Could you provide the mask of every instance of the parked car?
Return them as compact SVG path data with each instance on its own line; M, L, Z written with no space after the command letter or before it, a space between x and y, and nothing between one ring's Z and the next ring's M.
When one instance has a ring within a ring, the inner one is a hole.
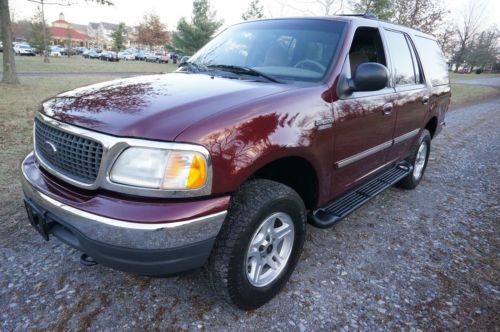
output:
M100 55L100 57L99 58L104 61L111 61L118 62L119 60L119 59L116 52L112 51L103 51Z
M85 58L99 58L99 54L103 51L96 49L92 48L83 51L82 56Z
M161 53L150 52L146 54L146 56L145 61L148 62L159 62L159 61L161 54Z
M16 44L13 48L15 55L19 55L19 56L23 55L28 56L35 56L36 54L34 49L28 44Z
M127 51L120 51L122 52L118 52L118 59L123 60L135 60L135 54Z
M150 52L152 53L147 53L145 61L150 62L164 63L168 63L169 61L169 57L163 53L161 52Z
M100 53L97 52L97 50L93 50L93 49L83 54L84 58L93 59L99 59L100 57Z
M139 52L138 50L136 54L135 52L135 59L138 60L145 60L148 54L148 52L141 50L139 50Z
M67 55L67 49L59 45L52 45L50 46L49 47L49 54L58 54L59 56L62 55Z
M66 56L69 52L70 55L78 55L82 54L80 52L80 48L72 48L68 49L70 50L66 49Z
M0 52L3 52L3 42L0 41Z
M160 56L158 60L159 63L169 63L170 59L169 55L167 54L164 54L160 55Z
M243 310L254 309L272 299L286 283L298 262L306 236L307 223L320 228L331 227L379 193L395 184L408 190L417 187L424 175L433 139L440 133L450 101L450 88L445 60L435 38L420 31L372 19L354 16L333 16L321 18L284 18L245 22L226 29L190 58L178 72L117 80L66 92L44 102L34 121L34 150L22 162L22 185L30 223L47 240L53 236L84 253L80 259L87 264L98 263L124 271L152 276L173 274L204 266L214 292ZM343 250L339 248L322 248L311 245L312 250ZM425 195L425 187L422 192L403 196Z
M78 53L79 54L83 55L85 52L89 51L89 49L85 47L77 47L76 50Z
M65 55L64 49L57 45L52 45L54 46L49 46L49 56L54 57L59 57L63 55Z

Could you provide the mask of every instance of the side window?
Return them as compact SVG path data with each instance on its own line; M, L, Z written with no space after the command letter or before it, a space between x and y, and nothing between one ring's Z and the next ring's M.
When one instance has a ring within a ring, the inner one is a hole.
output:
M349 60L351 72L351 77L352 77L356 69L360 64L368 62L375 62L386 66L386 60L382 42L378 28L361 27L356 30L349 53Z
M433 86L449 84L448 71L447 65L442 52L437 42L434 40L423 37L418 36L414 38L423 65L426 71L426 75L430 75L430 81Z
M390 31L386 30L385 34L386 36L388 49L391 56L392 67L393 71L394 82L396 86L416 84L417 80L411 52L408 43L404 34L399 32Z

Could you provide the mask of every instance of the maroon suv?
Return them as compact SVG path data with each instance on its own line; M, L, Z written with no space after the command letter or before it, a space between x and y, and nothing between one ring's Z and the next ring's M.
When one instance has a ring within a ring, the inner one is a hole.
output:
M29 220L46 240L52 235L83 252L82 261L88 264L94 262L128 272L154 276L172 274L205 266L215 292L244 310L255 308L270 300L285 284L298 262L304 241L307 222L321 228L330 227L383 190L395 184L408 189L416 188L424 173L433 137L440 132L450 100L450 90L445 62L435 39L419 31L362 17L337 17L272 19L237 24L222 32L173 73L123 79L85 87L61 94L44 102L34 122L34 151L22 162L22 181Z

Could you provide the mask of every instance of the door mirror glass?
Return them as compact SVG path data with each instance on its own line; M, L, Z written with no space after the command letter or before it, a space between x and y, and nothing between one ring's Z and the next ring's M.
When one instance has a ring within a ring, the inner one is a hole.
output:
M388 83L389 79L389 73L387 68L379 63L367 62L359 65L356 69L352 80L354 84L354 91L375 91L380 90L386 87Z
M180 61L179 66L181 66L188 62L189 61L191 57L189 56L183 56Z
M378 63L370 62L366 62L357 66L352 79L348 78L345 74L341 75L337 87L337 95L341 97L349 95L353 92L360 91L375 91L383 89L388 85L389 79L389 71L385 66Z

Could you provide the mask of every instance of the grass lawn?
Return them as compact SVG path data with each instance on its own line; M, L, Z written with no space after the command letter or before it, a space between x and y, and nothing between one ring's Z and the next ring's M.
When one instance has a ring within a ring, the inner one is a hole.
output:
M452 100L451 107L454 108L461 106L473 104L489 98L500 96L500 89L492 87L475 85L458 84L457 81L472 80L486 78L500 78L500 74L477 74L473 73L467 74L460 74L451 72L450 75L450 79L452 91Z
M450 73L450 80L452 83L459 80L468 80L485 78L489 78L496 77L500 78L500 73L493 74L487 73L478 74L472 73L465 74L453 73L454 72Z
M452 95L451 109L461 106L469 105L491 98L500 96L500 89L492 87L475 85L457 84L451 83Z
M32 148L32 131L34 114L42 100L57 93L84 85L110 80L117 77L101 76L81 76L77 78L71 77L55 77L41 78L20 77L22 85L16 86L4 85L0 84L0 202L0 220L11 221L24 217L22 205L21 190L19 182L19 166L22 159Z
M85 59L80 56L50 58L50 63L44 63L42 57L38 56L33 57L21 56L16 56L16 65L17 71L21 73L34 72L122 72L141 72L156 73L173 71L177 69L177 65L171 64L160 64L141 61L130 61L108 62L95 59ZM0 52L0 61L2 60L3 54Z

